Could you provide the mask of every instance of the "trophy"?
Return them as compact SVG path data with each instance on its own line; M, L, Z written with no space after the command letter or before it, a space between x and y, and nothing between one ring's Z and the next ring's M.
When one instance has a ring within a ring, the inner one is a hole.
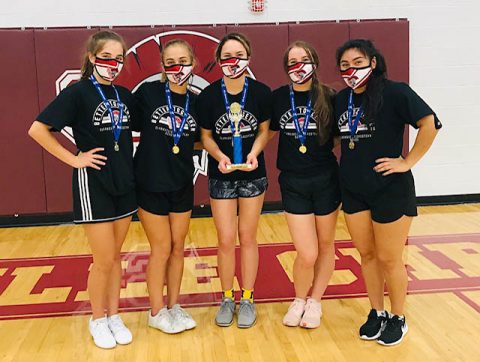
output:
M230 120L233 124L233 135L232 139L233 147L233 164L227 165L227 169L236 169L234 170L243 169L249 169L253 165L243 162L242 147L242 140L240 130L240 123L242 119L242 111L241 107L239 103L236 102L231 104L230 109L229 116Z

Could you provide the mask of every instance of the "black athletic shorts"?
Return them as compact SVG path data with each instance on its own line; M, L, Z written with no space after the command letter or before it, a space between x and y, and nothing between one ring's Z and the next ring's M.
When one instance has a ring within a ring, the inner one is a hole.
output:
M280 172L279 181L282 198L283 209L287 212L293 214L314 214L317 216L328 215L337 209L341 202L341 196L337 168L333 168L324 172L313 175L301 175L284 172Z
M408 172L399 174L389 183L380 189L373 193L363 193L350 191L342 185L342 195L343 209L346 214L353 214L361 211L370 210L372 218L375 222L382 223L387 223L395 221L399 219L404 215L409 216L417 216L417 208L414 181L412 173Z
M74 169L73 178L73 196L74 218L74 223L88 223L107 222L117 220L134 214L137 210L137 203L134 189L122 195L113 195L108 192L97 178L89 176L88 168Z
M192 183L178 190L167 192L151 192L137 187L137 198L139 207L148 212L153 214L165 216L171 213L181 213L191 211L193 207L194 199L194 190L193 183Z
M266 177L252 180L239 180L233 181L213 179L209 179L208 184L210 196L213 199L225 199L248 198L259 196L265 192L268 187L268 181Z

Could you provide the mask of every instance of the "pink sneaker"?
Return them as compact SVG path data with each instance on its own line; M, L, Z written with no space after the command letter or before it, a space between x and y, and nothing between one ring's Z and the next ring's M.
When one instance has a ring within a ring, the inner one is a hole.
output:
M295 298L289 307L288 310L283 319L283 324L286 326L294 327L299 325L303 314L305 309L306 301L303 299L299 298Z
M316 328L320 326L320 321L322 314L321 304L314 299L313 298L309 298L306 303L305 307L305 311L301 320L300 325L302 327L311 329Z

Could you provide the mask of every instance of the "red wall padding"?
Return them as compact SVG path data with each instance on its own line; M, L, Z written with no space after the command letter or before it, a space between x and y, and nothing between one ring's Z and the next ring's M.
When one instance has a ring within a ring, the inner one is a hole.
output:
M39 109L36 75L36 64L34 54L34 30L0 30L0 42L2 49L0 60L0 154L1 173L0 180L0 215L7 215L46 212L46 201L42 151L27 135L27 131Z
M65 28L61 29L0 30L0 40L5 54L11 54L0 58L2 112L0 126L0 161L3 167L0 183L0 215L65 212L71 210L71 169L44 152L28 138L26 131L40 109L44 108L55 96L55 81L65 70L80 69L84 45L89 35L98 29ZM274 24L202 26L152 27L117 27L113 29L124 36L129 47L152 35L164 32L193 31L206 34L218 39L231 30L244 33L250 38L253 49L251 69L256 78L274 88L288 82L282 67L283 53L289 43L295 40L306 40L314 45L320 56L320 79L337 90L343 87L334 59L336 48L349 38L367 37L373 40L386 57L391 79L408 81L409 59L408 21L381 20L354 22L316 22L296 24ZM140 47L135 57L131 53L118 83L131 88L146 76L156 74L159 69L160 53L157 45L152 42ZM180 37L191 41L199 60L197 73L210 82L220 77L221 73L217 66L212 67L215 44L201 41L196 43L194 35L180 35L173 33L162 38L162 43L174 37ZM280 201L280 195L277 182L276 157L277 139L267 146L266 157L270 186L266 196L266 201ZM206 177L200 175L196 182L195 205L208 203ZM61 134L57 138L72 151L76 148Z

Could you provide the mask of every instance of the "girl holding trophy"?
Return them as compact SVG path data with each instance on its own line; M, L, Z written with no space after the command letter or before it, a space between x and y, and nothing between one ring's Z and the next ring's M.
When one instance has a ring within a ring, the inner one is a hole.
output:
M218 236L218 269L223 292L221 305L216 317L216 324L220 326L230 326L233 322L235 311L235 302L233 285L235 270L235 248L237 233L239 238L241 254L241 278L242 290L238 316L238 327L245 328L253 326L256 321L256 312L253 297L253 292L258 266L258 246L256 240L256 231L266 189L268 185L263 150L268 141L268 132L270 120L270 103L271 93L269 87L247 76L247 70L251 55L251 45L243 34L229 33L221 40L215 52L216 59L223 72L224 76L203 90L199 97L197 110L201 127L202 142L209 155L209 188L212 212Z

